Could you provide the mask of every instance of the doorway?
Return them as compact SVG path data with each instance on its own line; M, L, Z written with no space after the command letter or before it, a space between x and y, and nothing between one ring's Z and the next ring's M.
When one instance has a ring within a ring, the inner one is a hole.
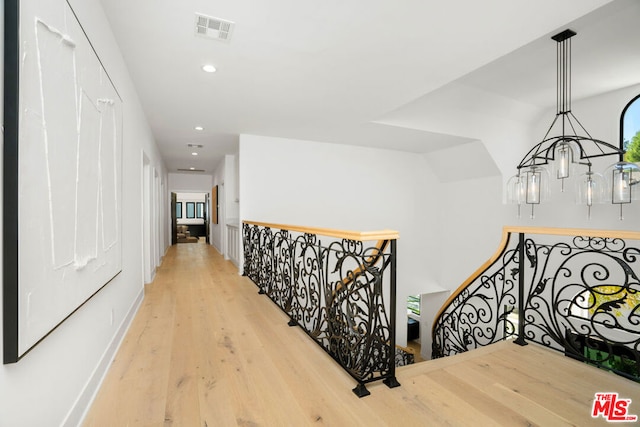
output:
M152 214L152 206L153 192L152 187L153 183L152 176L152 168L149 158L143 153L143 159L142 211L143 240L142 244L143 248L143 277L144 283L150 283L153 279L153 274L154 270L152 253L153 251L152 243L153 239Z
M177 195L175 192L171 192L171 244L173 245L177 244L177 211L176 213L177 205Z
M171 193L172 237L172 244L183 243L196 243L200 241L208 243L208 213L207 202L209 194L204 192L188 191L177 191Z

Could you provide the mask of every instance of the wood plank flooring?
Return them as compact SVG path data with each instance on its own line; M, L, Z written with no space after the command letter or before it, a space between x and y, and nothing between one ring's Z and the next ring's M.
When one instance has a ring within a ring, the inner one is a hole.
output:
M595 392L615 391L623 398L632 399L630 414L640 415L640 385L534 345L523 347L510 343L502 343L460 355L398 368L397 375L402 387L389 389L381 383L369 384L370 396L360 399L350 391L356 384L330 357L298 328L287 326L287 317L246 278L237 275L237 269L210 246L201 243L176 245L170 249L152 284L146 286L143 303L84 422L84 426L294 426L317 425L346 426L573 426L608 425L604 419L590 417Z

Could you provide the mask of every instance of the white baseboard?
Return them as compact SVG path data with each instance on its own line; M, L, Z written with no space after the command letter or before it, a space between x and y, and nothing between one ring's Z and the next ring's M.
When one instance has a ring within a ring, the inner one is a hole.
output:
M97 366L88 380L85 386L64 420L61 425L65 427L80 426L93 402L102 384L110 366L131 324L134 317L141 305L144 295L144 288L143 286L132 304L127 314L124 318Z
M224 251L220 248L218 248L218 247L215 243L211 243L211 247L212 245L216 251L217 251L221 254L224 255Z

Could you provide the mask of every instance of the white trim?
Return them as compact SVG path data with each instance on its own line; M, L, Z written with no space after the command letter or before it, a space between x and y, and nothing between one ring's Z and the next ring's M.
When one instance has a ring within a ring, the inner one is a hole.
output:
M142 287L138 295L133 302L129 311L123 320L99 362L84 386L82 390L61 424L64 427L78 426L82 424L101 386L123 340L136 314L140 307L144 297L144 287Z

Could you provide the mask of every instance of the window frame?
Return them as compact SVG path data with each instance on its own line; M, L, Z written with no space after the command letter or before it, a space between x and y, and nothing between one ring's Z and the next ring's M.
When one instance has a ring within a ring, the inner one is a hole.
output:
M620 126L619 141L619 145L622 150L626 151L624 136L625 132L625 117L630 107L636 102L640 103L640 93L634 97L626 104L621 113L620 118ZM621 157L620 161L626 160L626 155ZM640 131L640 129L637 130Z
M195 219L195 202L186 202L186 218L189 219Z

